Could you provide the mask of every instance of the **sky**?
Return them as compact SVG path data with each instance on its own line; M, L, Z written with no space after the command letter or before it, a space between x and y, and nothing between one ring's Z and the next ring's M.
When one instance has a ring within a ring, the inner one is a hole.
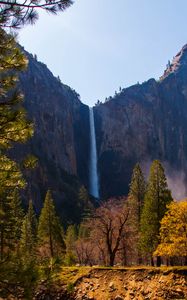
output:
M55 76L60 76L62 82L68 85L74 89L80 94L82 102L92 106L97 100L104 101L106 97L114 95L115 91L118 91L120 87L124 88L137 83L153 78L158 79L162 74L168 61L172 59L187 41L187 0L87 0L75 0L73 5L64 12L56 16L42 12L39 19L34 26L27 26L19 32L19 42L29 52L37 55L38 60L45 63Z

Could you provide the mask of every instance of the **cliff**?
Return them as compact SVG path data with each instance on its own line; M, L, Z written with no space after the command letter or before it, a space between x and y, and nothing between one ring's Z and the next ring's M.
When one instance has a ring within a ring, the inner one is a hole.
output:
M172 62L168 64L166 71L159 81L151 79L141 84L137 84L128 88L124 89L107 102L99 105L95 107L96 128L98 151L98 160L100 176L100 184L101 192L103 197L109 197L128 193L128 187L133 167L139 161L147 174L147 167L153 159L160 159L166 168L166 173L172 178L177 172L184 175L186 183L187 167L187 46L184 46L180 52L174 58Z
M77 93L69 87L61 83L60 79L54 77L45 64L39 62L29 53L25 52L28 59L28 69L20 75L20 85L25 97L24 105L28 113L29 118L34 121L35 131L33 138L25 145L18 145L14 151L14 155L17 156L17 152L24 154L31 153L38 158L38 166L34 171L25 173L27 179L28 185L25 197L27 202L30 196L38 212L41 208L47 189L51 189L55 200L58 211L65 223L69 221L75 222L79 220L82 212L82 208L78 198L78 194L81 184L88 185L88 172L87 163L89 159L89 122L88 107L81 102Z
M182 179L186 184L187 168L187 44L182 49L167 66L165 71L158 81L151 79L146 82L123 89L107 102L94 107L100 186L101 197L105 198L127 194L133 167L139 161L146 174L151 161L155 159L160 159L165 167L168 177L174 186L173 182L178 183ZM47 188L51 188L59 212L65 223L79 221L82 213L82 207L78 198L79 187L83 184L88 188L89 180L90 127L89 122L89 108L81 102L77 93L69 87L61 83L60 79L54 77L45 64L38 62L36 58L25 51L29 61L28 69L20 75L20 84L25 96L25 105L29 116L35 123L35 133L32 139L25 145L16 147L14 155L18 152L23 154L31 153L37 156L39 161L37 169L32 172L26 174L28 185L25 195L26 202L32 196L36 210L40 211ZM184 196L186 191L181 194L179 198Z

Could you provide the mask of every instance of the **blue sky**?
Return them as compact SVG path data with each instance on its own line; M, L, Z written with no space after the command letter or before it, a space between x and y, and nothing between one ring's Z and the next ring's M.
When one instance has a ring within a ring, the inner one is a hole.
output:
M163 72L167 63L187 42L187 0L87 0L75 0L74 5L63 13L56 16L49 15L41 12L39 21L33 26L27 26L19 32L19 42L24 46L26 50L38 56L38 59L46 64L55 76L59 75L63 83L67 84L76 90L80 94L82 102L92 105L98 100L104 101L105 97L112 96L119 87L127 87L138 82L142 82L150 78L158 79Z

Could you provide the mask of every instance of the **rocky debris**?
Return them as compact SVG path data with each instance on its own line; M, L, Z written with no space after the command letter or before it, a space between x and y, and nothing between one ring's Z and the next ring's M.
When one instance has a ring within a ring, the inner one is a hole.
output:
M167 272L163 271L159 271L155 269L151 272L148 270L139 270L133 271L129 270L124 272L121 270L108 271L104 270L95 270L90 273L90 279L83 279L78 283L77 288L75 295L76 300L88 299L99 300L129 300L133 299L138 300L162 300L179 299L183 300L187 299L187 286L186 282L187 278L187 270L183 273L172 272L171 270ZM95 276L97 272L97 279ZM99 278L99 285L98 282L98 277Z

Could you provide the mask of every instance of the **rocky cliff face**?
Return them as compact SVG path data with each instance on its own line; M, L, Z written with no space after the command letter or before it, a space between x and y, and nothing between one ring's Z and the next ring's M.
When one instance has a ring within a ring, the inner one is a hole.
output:
M53 192L54 197L60 214L66 220L72 219L74 222L80 213L80 208L77 207L77 200L78 190L81 183L87 186L88 182L88 172L87 163L89 159L89 122L88 107L81 102L77 93L69 87L62 84L59 79L54 77L52 73L48 70L47 66L37 61L33 56L26 52L29 62L27 70L21 74L20 79L21 88L25 96L25 101L24 105L28 113L30 119L34 121L35 127L35 132L33 137L26 145L17 147L17 151L25 153L31 153L38 157L39 164L36 170L28 174L28 178L29 186L27 190L27 199L28 197L28 191L34 202L37 209L40 210L47 189L50 188Z
M109 197L114 195L127 194L131 175L135 163L140 162L145 170L150 162L155 159L159 159L164 163L167 172L171 177L174 172L178 171L187 175L187 73L187 46L184 46L174 59L172 63L169 63L165 72L158 82L153 79L151 79L144 83L135 85L123 90L108 102L95 107L96 130L99 161L100 182L101 192L104 197Z
M98 165L100 180L100 188L102 197L107 198L113 196L127 194L133 167L139 161L145 171L152 160L159 159L163 162L170 177L177 172L181 173L186 182L187 170L187 45L177 54L172 63L168 63L167 69L159 81L151 79L146 82L124 89L109 101L94 108L98 157ZM24 153L31 153L37 156L39 160L39 164L36 170L27 174L28 181L27 198L32 197L37 209L40 210L47 188L52 189L58 210L65 222L78 220L81 214L80 202L78 203L78 191L82 183L88 188L89 176L89 111L87 106L81 103L79 96L75 91L61 83L59 79L54 77L44 64L40 63L31 55L26 52L29 62L28 69L20 77L21 87L25 95L25 105L30 118L34 120L35 126L35 135L25 146L17 147L17 151Z

